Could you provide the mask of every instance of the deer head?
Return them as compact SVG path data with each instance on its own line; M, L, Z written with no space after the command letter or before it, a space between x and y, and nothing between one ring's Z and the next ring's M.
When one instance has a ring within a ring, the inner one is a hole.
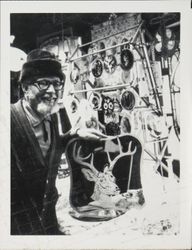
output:
M121 192L115 182L115 177L114 177L110 168L109 165L106 165L103 172L98 171L94 166L94 156L91 152L88 156L84 157L81 156L81 149L82 147L77 148L77 144L75 144L73 150L73 154L74 160L78 163L82 165L82 169L81 170L87 180L94 182L95 182L95 185L93 194L91 198L94 200L105 200L111 196L117 195Z

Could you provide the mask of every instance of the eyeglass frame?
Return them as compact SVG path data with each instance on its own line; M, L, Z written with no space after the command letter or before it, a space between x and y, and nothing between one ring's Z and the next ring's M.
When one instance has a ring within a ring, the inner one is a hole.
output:
M40 90L45 90L49 89L50 85L52 84L53 86L55 91L58 91L63 90L64 86L64 81L50 80L44 79L46 80L41 79L43 80L37 80L32 84L34 85ZM46 83L48 82L47 86L44 88L42 88L39 83L40 82L42 81L45 81ZM60 84L61 88L55 88L56 87L54 83L55 82L59 82L61 85Z

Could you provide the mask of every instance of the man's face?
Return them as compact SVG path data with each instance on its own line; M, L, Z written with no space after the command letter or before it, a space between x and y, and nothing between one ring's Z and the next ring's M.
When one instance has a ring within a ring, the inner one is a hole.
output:
M25 93L25 97L31 107L38 115L43 116L50 114L53 108L57 102L59 95L60 90L55 90L54 86L56 82L60 82L60 79L57 77L45 77L43 78L39 78L32 84L27 86L27 89ZM42 84L49 82L48 86L50 86L46 89L43 88L45 87L40 87L45 85Z

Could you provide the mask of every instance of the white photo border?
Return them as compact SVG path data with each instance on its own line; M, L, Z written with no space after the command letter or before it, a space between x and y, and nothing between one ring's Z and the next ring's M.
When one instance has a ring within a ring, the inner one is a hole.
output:
M0 211L1 218L0 227L0 249L80 249L84 248L93 249L114 249L113 241L110 242L110 238L103 237L103 244L96 239L79 238L79 236L11 236L10 233L10 78L9 67L10 63L9 58L10 14L13 13L65 13L69 12L73 13L100 12L121 12L125 13L138 12L181 12L181 108L181 142L180 146L181 174L180 212L181 224L180 234L176 236L151 236L143 238L135 238L128 242L124 249L190 249L192 242L191 236L192 214L191 198L192 182L191 150L192 126L192 113L190 107L192 107L192 78L191 74L192 42L192 31L191 27L192 21L192 9L190 9L190 1L181 0L179 1L157 1L152 1L57 1L7 1L1 2L1 71L0 94L0 155L1 159L0 170L0 198L1 196Z

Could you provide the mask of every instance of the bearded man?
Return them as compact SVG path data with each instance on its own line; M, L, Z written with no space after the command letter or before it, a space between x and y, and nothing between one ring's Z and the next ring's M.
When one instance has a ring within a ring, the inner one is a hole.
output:
M62 110L64 124L62 124L64 135L60 136L58 128L58 122L57 115L53 112L59 98L62 94L65 82L65 76L62 71L60 62L56 59L54 55L47 51L36 49L29 53L26 63L23 66L20 77L20 81L24 95L25 96L16 103L11 105L11 234L14 235L40 235L45 234L54 235L63 234L59 231L55 208L58 196L55 183L57 172L61 157L67 143L72 137L77 136L94 139L100 138L101 134L92 129L83 130L71 128L68 116L64 108Z

